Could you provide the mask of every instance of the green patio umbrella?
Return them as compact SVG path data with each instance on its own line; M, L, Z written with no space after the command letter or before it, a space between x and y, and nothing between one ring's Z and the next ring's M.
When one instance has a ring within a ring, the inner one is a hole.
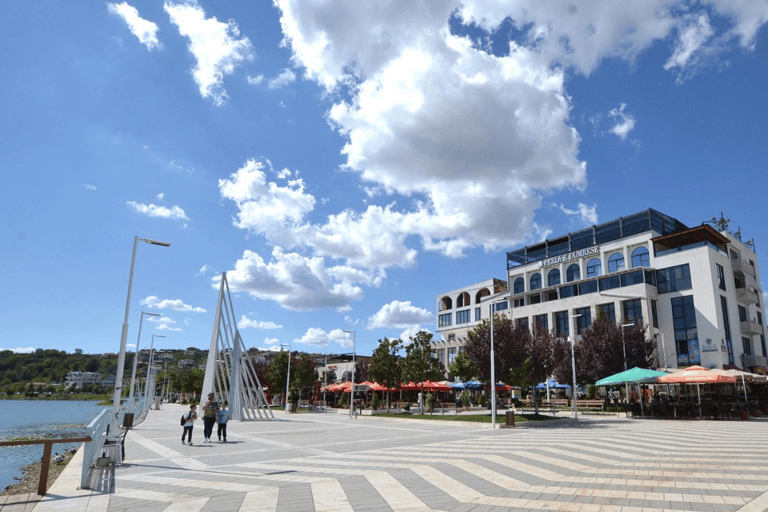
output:
M635 367L631 369L627 370L599 380L596 382L596 386L608 386L629 383L635 383L642 380L667 375L667 372L663 372Z
M625 386L631 383L637 383L641 381L667 375L667 373L653 370L636 367L602 379L596 382L596 386L608 386L621 384L625 384ZM642 396L640 398L641 411L643 415ZM627 390L627 404L629 399Z

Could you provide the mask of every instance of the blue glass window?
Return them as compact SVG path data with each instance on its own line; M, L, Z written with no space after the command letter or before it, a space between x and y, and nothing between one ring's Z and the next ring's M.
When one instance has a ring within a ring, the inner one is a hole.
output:
M587 267L587 277L596 277L602 274L601 262L599 258L593 258L588 262Z
M671 300L676 345L678 361L678 365L689 365L701 363L699 348L695 309L692 295L683 297L676 297Z
M574 316L576 316L576 320L577 334L581 335L591 324L591 313L589 307L574 309Z
M515 279L513 286L513 293L516 294L523 293L524 291L524 279L523 277L519 277Z
M556 286L560 284L560 273L559 269L553 269L549 271L548 276L548 286Z
M650 266L649 257L649 252L647 248L643 247L637 247L632 253L632 268L642 267L646 267Z
M540 273L534 273L530 278L530 289L531 291L539 289L542 287L542 278Z
M580 268L578 264L572 264L567 268L566 275L567 281L565 282L570 282L575 281L580 279Z
M608 262L608 272L610 273L619 271L624 269L624 256L620 253L614 253L609 257Z
M691 285L690 269L688 264L681 265L662 269L656 271L657 279L657 286L659 294L690 289Z

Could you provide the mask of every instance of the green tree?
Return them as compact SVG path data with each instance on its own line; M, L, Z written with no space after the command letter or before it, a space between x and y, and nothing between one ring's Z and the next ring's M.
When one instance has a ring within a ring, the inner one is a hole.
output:
M402 372L400 364L402 359L400 355L402 347L402 341L398 339L391 340L385 337L383 340L379 340L379 346L373 351L368 372L369 377L373 381L390 388L396 387L400 385ZM389 411L390 405L390 392L388 388L387 393L387 411Z
M454 359L454 360L449 366L448 370L451 375L458 378L462 381L466 382L478 376L478 368L476 363L472 360L463 352L459 352Z
M432 355L431 342L433 335L426 331L419 331L414 337L410 337L411 343L405 346L406 355L402 362L402 371L401 378L403 382L412 382L421 384L421 399L420 408L423 410L424 391L423 386L424 381L429 380L440 380L443 376L443 367L439 360Z
M516 330L511 319L505 316L494 313L493 332L495 376L497 380L508 382L512 379L513 373L519 366L523 365L528 357L525 350L525 338L521 336L522 331ZM468 341L466 347L466 355L477 364L479 376L483 381L490 381L490 356L491 336L490 321L484 320L468 333Z
M265 375L266 379L269 384L269 388L272 395L283 395L287 380L288 374L288 366L289 356L287 350L276 353Z
M313 386L317 380L317 375L314 362L311 356L305 353L301 353L291 361L291 387L296 387L299 391L299 397L311 395Z

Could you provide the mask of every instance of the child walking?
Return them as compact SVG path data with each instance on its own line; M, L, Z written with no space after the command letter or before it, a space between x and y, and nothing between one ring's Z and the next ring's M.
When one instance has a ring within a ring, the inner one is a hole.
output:
M218 426L218 440L222 442L222 434L223 436L223 441L226 442L227 440L227 424L229 416L228 405L225 401L222 407L216 414L216 419Z
M188 444L192 446L192 434L194 422L197 418L196 408L198 407L194 404L190 404L190 410L184 417L186 421L183 426L182 444L186 444L185 439L188 435Z

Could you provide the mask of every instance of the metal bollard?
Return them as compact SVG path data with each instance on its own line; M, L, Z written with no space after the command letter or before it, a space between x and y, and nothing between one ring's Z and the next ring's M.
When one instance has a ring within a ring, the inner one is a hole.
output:
M510 410L506 410L506 425L504 425L508 428L514 428L515 426L515 413L514 409Z

